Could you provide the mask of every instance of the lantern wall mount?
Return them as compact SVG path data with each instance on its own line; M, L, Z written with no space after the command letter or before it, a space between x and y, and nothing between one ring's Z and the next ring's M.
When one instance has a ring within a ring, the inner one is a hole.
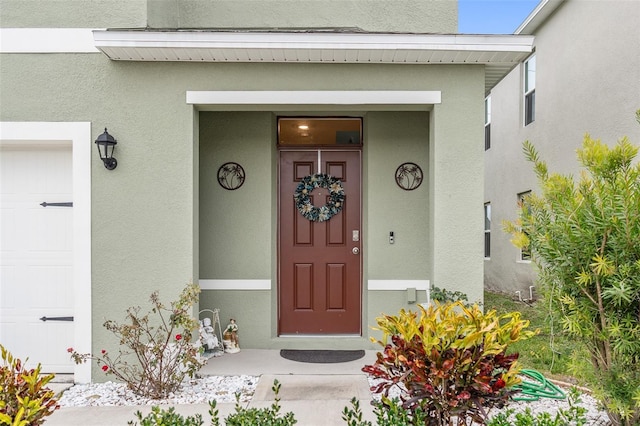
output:
M117 166L117 160L113 156L114 149L117 142L115 138L107 132L107 127L105 130L95 141L98 148L100 158L103 162L104 166L109 170L114 170Z

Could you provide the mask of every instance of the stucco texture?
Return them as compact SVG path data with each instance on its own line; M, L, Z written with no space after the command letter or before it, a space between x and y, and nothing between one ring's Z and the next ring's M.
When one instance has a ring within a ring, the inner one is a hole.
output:
M79 7L79 0L0 0L0 20L5 28L189 28L295 28L302 29L317 28L357 28L373 32L455 33L457 29L457 2L436 0L397 0L392 2L376 0L205 0L91 0L91 7Z
M428 128L429 116L427 112L370 112L366 117L367 136L365 150L365 162L366 178L364 188L367 194L365 209L367 220L367 227L365 236L367 243L368 278L378 280L392 279L425 280L430 276L429 213L428 199L429 187L427 176L428 170L429 133ZM425 178L422 185L411 191L402 190L395 182L395 174L397 167L406 162L413 162L421 167ZM389 232L394 232L394 244L389 243Z
M202 0L174 0L158 1L149 2L149 26L155 27L208 28L299 28L303 29L316 28L357 28L373 32L457 33L457 1L425 0L397 0L393 1L365 0L222 0L214 2Z
M147 23L147 0L90 0L90 7L87 7L87 2L76 0L0 0L0 21L3 28L111 28L118 27L122 28L145 27Z
M272 157L275 142L271 139L271 129L274 123L270 112L245 112L225 113L202 112L200 118L200 279L263 279L271 277L271 253L273 245L271 240L272 204L275 192L272 180L272 169L276 167ZM220 166L228 162L237 162L245 169L246 180L238 190L227 190L218 184L217 173Z
M149 63L113 62L99 54L5 54L0 57L1 121L91 121L93 140L106 128L119 141L115 154L119 165L114 171L105 170L96 153L92 158L92 302L93 351L116 349L117 341L101 327L105 319L122 320L126 307L147 304L149 293L158 289L164 301L173 300L188 281L198 279L202 270L214 276L202 278L275 278L273 124L271 112L245 113L243 117L200 115L184 99L187 90L441 90L443 102L430 112L381 112L371 113L370 152L365 153L367 182L365 224L371 235L366 245L370 254L365 265L365 280L380 277L428 279L438 286L467 292L472 300L482 298L482 132L484 72L482 66L420 66L402 65ZM249 347L295 344L274 340L276 300L274 291L203 295L201 308L216 306L238 317L243 343ZM233 204L240 201L245 210L234 213L223 203L211 204L204 191L220 191L211 180L218 161L237 161L247 165L247 191L217 195ZM428 179L418 190L407 194L394 187L393 172L401 160L422 163ZM397 300L406 300L402 291L389 298L383 291L363 297L363 330L372 322L370 307L388 312L398 311ZM229 223L229 229L209 229L210 211ZM216 121L234 132L215 132L211 140L206 132ZM410 154L402 155L391 148L402 140ZM398 231L396 246L388 246L388 231ZM229 252L217 252L220 241L228 242ZM366 337L352 341L367 346ZM235 240L233 230L243 229ZM405 225L403 217L416 225Z
M503 79L491 92L492 100L491 147L486 153L485 201L492 204L491 258L485 262L485 284L487 288L513 294L516 290L529 297L529 285L535 285L536 272L533 264L519 261L520 253L510 242L510 236L502 231L502 221L516 219L517 195L528 190L538 191L538 184L530 164L526 161L522 152L522 142L528 140L535 146L543 160L547 162L549 171L579 176L580 171L575 150L581 147L585 133L612 145L625 135L635 144L640 143L640 128L635 119L635 112L640 106L640 32L636 17L640 16L640 3L636 1L603 2L570 0L563 3L549 19L535 31L536 65L536 119L530 125L523 126L523 68L519 66Z

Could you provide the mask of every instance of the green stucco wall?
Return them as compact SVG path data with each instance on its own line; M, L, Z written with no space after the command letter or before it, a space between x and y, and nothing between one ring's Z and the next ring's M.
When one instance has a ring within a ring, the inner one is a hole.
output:
M0 0L0 22L3 28L128 28L145 27L147 23L147 0L90 0L86 1L74 0Z
M373 349L379 347L370 342L369 337L381 338L381 335L372 329L376 324L376 318L384 314L396 314L400 309L411 310L419 310L417 303L426 303L426 295L423 291L419 293L416 303L408 304L405 291L372 291L366 292L366 301L364 313L363 332L363 337L332 337L329 342L323 337L312 338L296 337L276 338L271 308L273 304L271 291L262 291L204 290L201 297L200 303L203 309L217 307L220 311L220 316L223 329L228 322L229 318L234 318L239 326L240 348L265 348L274 349L285 348L352 349L356 348Z
M430 168L429 172L431 213L430 220L432 235L432 283L441 288L461 291L467 294L470 301L483 301L483 284L477 280L483 273L483 244L484 230L483 199L483 150L484 90L477 82L483 79L484 69L480 66L465 68L452 68L446 72L447 76L459 82L455 87L447 87L443 92L442 104L434 106L431 116Z
M241 348L271 348L276 347L273 342L271 298L271 291L263 290L247 290L243 291L223 290L202 290L200 304L202 309L212 309L216 308L220 310L219 314L223 330L228 323L230 318L234 318L239 328L238 333Z
M427 112L370 112L366 118L367 145L365 151L365 165L366 175L364 189L367 195L364 209L367 221L367 228L365 236L367 244L368 279L382 280L393 279L421 280L430 278L429 258L428 181L413 191L406 191L397 186L394 178L397 167L409 161L418 164L426 175L429 165L428 155L429 145L429 137L428 126L429 116ZM394 244L389 243L389 232L394 232Z
M90 0L91 8L76 0L0 0L0 20L5 28L39 27L96 28L307 28L360 28L367 31L380 32L457 33L457 2L437 0L399 0L391 1L367 0L215 0Z
M437 0L399 0L391 1L369 0L275 0L266 1L246 0L223 0L215 1L193 0L154 0L149 2L149 26L155 27L208 28L314 28L357 27L367 31L384 32L457 33L457 2Z
M0 59L0 121L87 121L92 123L92 142L106 127L117 139L118 169L107 172L95 153L92 158L92 280L93 350L113 349L117 342L101 327L105 319L123 319L126 307L146 304L150 291L159 290L163 300L173 300L187 281L199 278L201 270L214 275L201 278L246 278L275 279L274 196L273 116L270 111L236 114L200 114L184 101L187 90L433 90L442 92L442 103L429 112L366 111L365 178L365 225L369 231L364 279L429 279L438 286L469 292L471 300L482 296L482 138L484 75L483 66L327 64L242 64L114 62L97 54L1 54ZM230 314L237 316L246 347L272 347L275 325L275 293L271 291L226 292L204 291L200 308L221 307L224 322ZM391 312L404 306L405 291L366 293L363 303L363 330L379 312ZM211 179L221 161L237 161L247 166L246 191L222 192ZM393 171L401 161L422 162L428 179L417 191L408 194L394 187ZM244 246L231 244L229 253L218 252L216 244L241 227L246 227ZM209 191L232 203L243 199L247 211L232 217L227 207L201 196ZM211 212L220 213L219 220L229 221L229 229L218 229L220 236L212 236L208 223ZM341 340L339 345L367 344L366 339ZM389 230L397 232L397 244L389 246L387 238ZM239 254L249 259L237 264ZM411 154L399 153L401 145ZM221 133L225 126L234 133ZM247 119L252 125L240 126ZM300 340L286 344L305 344ZM226 266L220 259L231 260Z
M103 348L114 349L115 339L101 327L105 319L124 320L126 307L139 305L147 307L150 292L158 290L163 301L174 300L186 282L197 278L194 248L194 190L193 109L184 102L185 83L176 81L169 70L174 67L171 63L156 69L153 64L113 63L100 54L54 55L0 55L1 121L88 121L92 123L92 139L85 142L90 144L106 128L119 141L114 155L118 160L118 167L111 172L105 169L96 152L92 157L92 284L93 344L94 352ZM105 375L93 374L98 379Z
M276 202L276 181L271 178L276 169L275 144L272 135L277 120L276 115L269 112L201 112L200 117L200 219L200 279L267 279L273 276L270 253L276 248L272 239L272 208ZM364 191L366 228L361 236L367 247L365 255L370 266L367 270L368 279L427 279L429 275L428 212L428 183L413 191L404 191L397 186L393 177L398 166L409 161L418 163L426 174L428 167L428 112L371 112L363 114L366 138L364 148ZM236 191L224 190L217 182L217 171L221 165L230 161L240 163L248 174L244 185ZM388 238L390 230L395 233L395 243L391 245Z
M274 284L277 276L276 255L276 242L271 236L276 235L277 167L275 132L277 114L269 112L201 112L200 120L200 279L269 279ZM399 164L410 161L420 164L424 172L428 171L429 129L429 114L425 111L377 111L360 113L364 121L363 227L361 234L365 261L363 303L364 307L371 303L374 308L372 316L364 309L364 340L342 339L342 344L368 347L367 330L381 312L394 312L401 308L412 308L407 304L405 291L366 291L366 280L430 279L430 254L428 208L428 182L413 191L404 191L395 184L394 173ZM224 322L233 317L241 324L248 324L242 334L244 347L268 347L290 345L287 339L277 339L277 299L275 291L203 290L201 308L219 308ZM242 187L234 191L224 190L216 181L218 168L227 161L236 161L244 167L247 178ZM394 245L389 244L389 231L394 231L396 239ZM426 294L422 292L420 301L426 301ZM313 340L304 340L305 345L312 344Z
M266 279L272 277L271 252L275 246L271 238L272 216L272 203L275 203L272 171L276 166L272 154L274 146L271 136L275 122L270 112L242 112L230 113L202 112L200 116L200 254L200 278L219 279ZM217 173L220 166L228 162L237 162L244 168L246 175L245 183L237 190L226 190L218 184Z

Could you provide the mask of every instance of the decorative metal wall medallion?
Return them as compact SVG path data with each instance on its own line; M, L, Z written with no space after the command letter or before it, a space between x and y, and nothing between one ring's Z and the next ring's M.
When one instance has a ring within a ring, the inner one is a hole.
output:
M235 190L241 187L245 180L245 172L241 165L237 163L233 162L227 162L221 166L218 170L217 175L219 184L225 189L230 190Z
M409 191L417 189L421 184L423 180L423 172L421 168L416 164L411 162L407 162L400 165L396 170L395 175L395 179L398 186L403 189Z

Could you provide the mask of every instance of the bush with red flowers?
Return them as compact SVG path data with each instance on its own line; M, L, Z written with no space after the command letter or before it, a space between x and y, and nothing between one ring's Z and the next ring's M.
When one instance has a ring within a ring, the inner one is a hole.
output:
M413 414L413 418L426 418L428 425L439 426L450 425L454 418L457 425L483 424L491 407L502 407L513 393L512 386L520 382L518 378L517 353L508 355L507 348L513 343L533 336L536 332L524 331L529 322L521 320L518 312L498 316L495 311L483 313L478 306L466 307L460 302L437 305L416 312L401 310L398 316L384 316L377 319L378 329L384 333L382 340L371 339L384 347L383 352L378 352L376 364L364 366L363 371L380 381L371 390L377 393L383 393L382 404L392 404L388 397L391 387L399 387L402 408Z
M120 324L108 319L103 325L117 337L120 344L118 352L113 358L107 350L102 349L99 355L81 354L71 348L67 349L75 363L82 363L90 359L95 360L103 371L108 375L113 375L127 384L130 389L139 395L155 399L160 399L179 389L186 376L193 377L203 364L199 354L199 349L192 341L192 333L198 329L198 321L191 316L193 306L198 299L200 288L195 284L189 284L182 292L179 298L168 307L161 303L157 292L152 293L150 299L152 306L151 312L142 315L140 306L127 308L126 323ZM152 320L151 313L159 318Z

